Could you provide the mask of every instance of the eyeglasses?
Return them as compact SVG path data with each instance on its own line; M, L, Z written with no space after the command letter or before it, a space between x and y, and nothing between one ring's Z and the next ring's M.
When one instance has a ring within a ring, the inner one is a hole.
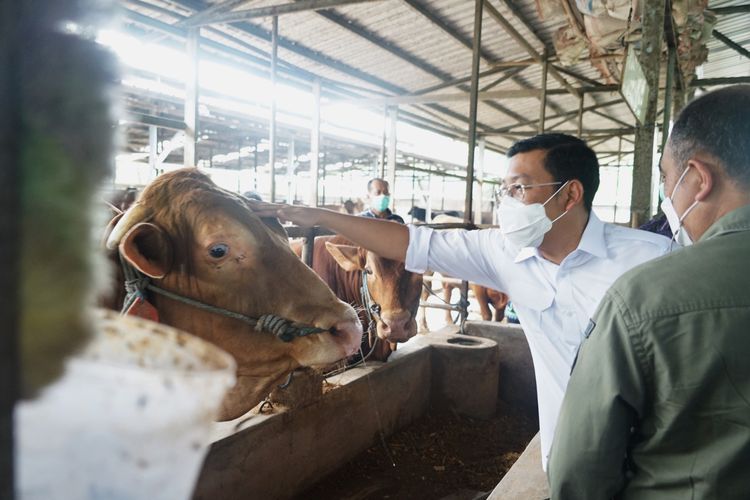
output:
M551 186L565 184L562 182L552 182L550 183L545 183L529 184L525 185L517 183L508 185L504 184L496 187L494 191L495 202L499 204L504 197L510 197L522 201L525 199L526 190L536 187Z

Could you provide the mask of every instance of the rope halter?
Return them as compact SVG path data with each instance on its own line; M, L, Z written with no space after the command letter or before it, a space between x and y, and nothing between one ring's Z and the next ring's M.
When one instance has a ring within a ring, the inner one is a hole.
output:
M271 333L284 342L289 342L299 337L322 333L331 333L332 330L298 324L279 316L272 314L266 314L256 318L198 301L158 287L151 283L150 278L139 271L124 259L120 253L120 261L123 269L125 280L125 289L127 294L123 304L122 313L123 315L137 299L146 300L146 291L150 291L190 306L237 320L241 321L253 327L256 331Z

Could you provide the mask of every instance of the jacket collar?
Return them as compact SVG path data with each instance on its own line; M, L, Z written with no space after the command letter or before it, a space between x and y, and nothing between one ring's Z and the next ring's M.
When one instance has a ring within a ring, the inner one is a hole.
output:
M750 231L750 205L745 205L726 214L713 223L705 233L701 237L698 241L703 241L727 234L746 231Z

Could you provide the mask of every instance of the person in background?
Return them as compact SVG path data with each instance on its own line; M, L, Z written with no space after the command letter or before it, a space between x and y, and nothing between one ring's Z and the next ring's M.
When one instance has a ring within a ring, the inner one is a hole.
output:
M369 208L358 215L365 217L395 221L404 224L404 220L400 216L395 214L388 208L391 200L389 188L389 183L385 180L381 178L372 178L367 184Z
M674 124L660 167L666 194L662 207L677 242L684 247L665 257L637 267L618 279L605 295L586 332L561 409L549 467L549 477L552 499L707 499L738 500L750 497L750 256L750 85L737 85L703 95L686 106Z

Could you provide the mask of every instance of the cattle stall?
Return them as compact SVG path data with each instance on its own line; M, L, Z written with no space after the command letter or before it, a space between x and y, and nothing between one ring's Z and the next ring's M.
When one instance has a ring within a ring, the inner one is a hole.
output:
M233 191L259 190L272 201L302 202L313 206L344 202L365 178L377 175L390 180L401 211L422 201L428 211L462 209L465 227L492 214L491 191L503 175L484 155L503 155L514 141L546 131L576 134L586 139L604 164L617 171L613 220L637 226L652 215L657 204L655 162L666 138L671 118L692 95L712 86L750 82L745 36L750 32L747 6L724 0L705 2L608 2L608 8L551 0L314 0L297 2L217 0L11 1L0 10L0 88L2 141L0 252L8 272L0 273L5 295L0 303L2 387L0 403L0 498L15 498L14 406L57 375L64 358L91 334L86 316L94 283L105 277L86 251L98 196L93 192L114 158L111 130L122 135L116 161L127 159L124 178L112 177L111 187L139 186L182 165L197 166ZM359 367L330 379L319 394L299 376L269 411L267 405L232 421L211 426L213 443L194 494L194 498L310 498L319 479L349 473L340 468L368 448L399 470L399 438L390 444L388 434L445 414L466 426L497 415L535 414L533 370L520 329L470 322L464 307L461 328L429 333L404 345L389 362ZM489 498L545 497L543 480L534 469L539 453L533 440ZM402 133L406 124L465 145L461 159L412 147L422 139ZM334 126L331 108L355 107L355 122L381 122L376 139L344 132L352 123ZM230 94L207 83L218 62L248 71L222 78L239 84ZM643 95L627 95L625 54L634 54L643 75L631 82ZM173 52L156 54L156 65L132 64L142 42L141 56L161 44ZM354 494L399 493L398 487L376 481ZM460 207L445 204L452 181L465 183ZM184 55L187 71L181 77L159 73ZM54 346L29 359L24 350L42 339ZM276 91L284 85L306 95L297 101ZM434 478L449 471L452 463L433 463ZM115 3L119 7L122 32L112 29ZM469 487L456 498L490 490ZM117 111L106 110L113 94L118 94ZM122 68L109 67L118 49ZM604 26L614 26L615 39L607 39ZM312 242L318 229L299 234ZM192 451L202 451L203 442L191 442ZM143 397L134 397L135 405L146 406ZM56 491L65 498L65 480ZM89 32L97 22L108 27Z

